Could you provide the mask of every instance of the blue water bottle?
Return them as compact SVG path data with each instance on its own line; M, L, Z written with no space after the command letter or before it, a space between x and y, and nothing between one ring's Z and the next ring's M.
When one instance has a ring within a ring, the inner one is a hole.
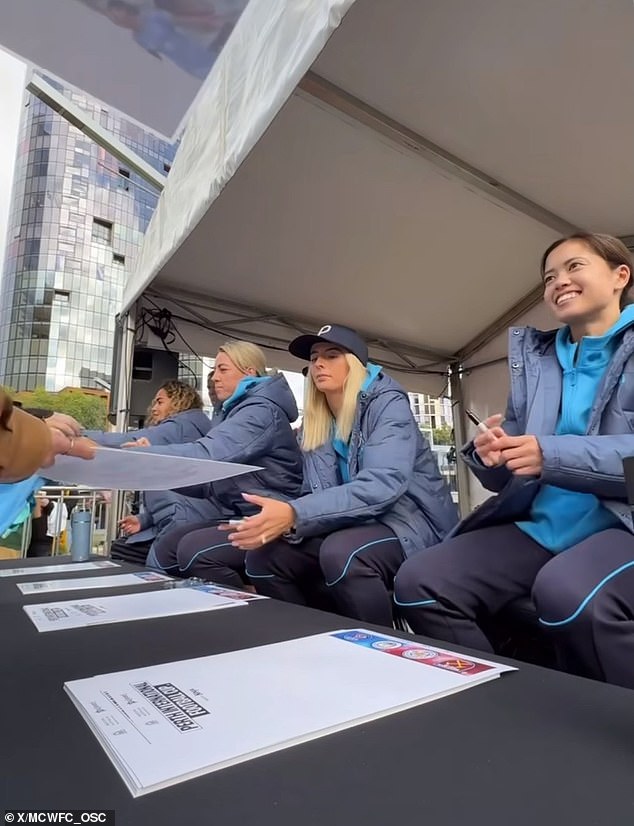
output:
M90 510L82 510L74 509L71 514L71 540L70 553L72 561L77 562L83 562L89 560L91 551L92 513Z

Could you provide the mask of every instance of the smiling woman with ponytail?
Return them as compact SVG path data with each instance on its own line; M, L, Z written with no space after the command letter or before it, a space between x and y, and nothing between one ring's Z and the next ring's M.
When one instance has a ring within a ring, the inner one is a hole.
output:
M634 533L627 499L622 460L634 454L634 309L629 300L633 269L629 251L618 238L595 234L576 234L553 243L541 257L541 273L544 303L560 327L547 333L530 328L511 328L509 339L510 397L505 416L495 415L486 420L487 427L462 451L465 460L485 487L497 493L460 525L456 536L403 565L395 580L395 598L415 632L484 651L492 648L480 625L517 597L533 594L543 630L552 635L562 669L634 688Z

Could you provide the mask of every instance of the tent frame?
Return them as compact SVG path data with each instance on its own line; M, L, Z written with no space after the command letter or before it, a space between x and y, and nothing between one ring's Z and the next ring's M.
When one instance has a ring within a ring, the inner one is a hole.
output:
M313 69L309 69L298 82L294 75L295 95L317 107L368 131L399 151L435 167L445 177L450 178L483 195L485 199L520 215L559 235L568 235L585 228L576 225L454 154L422 134L413 130L330 81ZM270 308L259 307L249 301L233 302L207 294L189 293L146 283L145 288L130 292L127 300L139 313L148 301L157 301L168 307L178 321L192 323L226 335L251 336L265 347L278 349L299 332L314 328L314 319L302 318L293 314L279 314ZM413 345L387 339L377 334L376 330L359 330L371 344L392 355L405 373L442 372L446 377L453 402L456 442L463 443L467 433L463 411L463 377L466 370L477 369L471 360L511 325L540 302L542 291L538 285L502 313L455 352L439 352L422 344ZM459 490L464 509L469 502L466 468L459 471ZM621 237L627 246L634 249L634 234ZM248 89L251 96L259 87L255 81ZM235 54L224 53L228 65ZM399 367L384 360L387 369ZM223 98L209 95L209 103ZM152 262L160 270L165 263ZM227 180L220 180L218 187L224 186ZM320 66L314 59L309 65Z

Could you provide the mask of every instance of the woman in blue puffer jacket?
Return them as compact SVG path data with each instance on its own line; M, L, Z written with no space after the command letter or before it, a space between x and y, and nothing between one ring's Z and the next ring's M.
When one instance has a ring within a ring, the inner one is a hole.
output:
M147 559L148 566L186 577L200 577L227 585L242 585L244 580L244 553L236 550L218 529L217 524L256 512L257 508L243 498L243 492L286 500L295 498L302 488L302 464L300 451L291 426L299 414L294 398L284 375L268 373L263 351L251 342L233 341L221 345L216 357L213 378L217 407L206 435L188 444L144 448L154 453L252 465L256 467L254 471L201 486L175 491L148 492L145 497L146 511L141 517L140 527L152 531L155 538Z
M391 589L394 575L404 558L440 541L457 522L457 512L435 460L412 415L407 393L379 367L368 362L367 346L353 329L328 324L315 335L300 336L289 345L291 353L310 362L301 440L304 470L304 494L286 503L260 497L245 497L262 510L231 531L229 539L239 548L248 550L246 570L259 593L306 605L324 583L337 611L364 621L392 625Z
M207 433L211 426L211 420L204 414L202 401L198 392L190 385L178 380L168 380L159 387L151 404L148 426L139 430L122 433L118 432L84 431L83 435L102 446L116 448L134 443L158 445L179 444L194 441Z
M395 598L415 632L489 652L492 648L480 625L514 599L532 592L543 628L551 632L562 669L634 688L634 539L623 471L622 459L634 454L634 310L626 297L632 282L632 260L622 241L606 235L577 234L552 244L543 255L541 266L545 303L562 327L546 333L529 328L511 328L509 340L510 396L506 416L491 416L462 454L472 470L488 489L499 493L471 514L450 539L403 565L395 580Z

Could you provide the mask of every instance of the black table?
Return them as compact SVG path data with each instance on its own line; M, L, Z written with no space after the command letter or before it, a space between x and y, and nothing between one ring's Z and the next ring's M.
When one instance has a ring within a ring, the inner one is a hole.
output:
M437 826L551 826L627 826L634 821L634 692L521 664L520 671L462 693L134 799L63 689L63 682L97 674L239 649L356 625L341 617L268 600L250 604L247 608L39 634L20 607L28 599L19 594L12 577L0 581L0 614L3 668L1 704L0 819L3 809L115 809L117 824L257 826L382 826L386 824L433 824ZM258 686L253 684L253 707L244 709L244 725L258 712ZM46 600L69 598L66 593L48 594ZM73 596L94 596L94 592L74 592Z

